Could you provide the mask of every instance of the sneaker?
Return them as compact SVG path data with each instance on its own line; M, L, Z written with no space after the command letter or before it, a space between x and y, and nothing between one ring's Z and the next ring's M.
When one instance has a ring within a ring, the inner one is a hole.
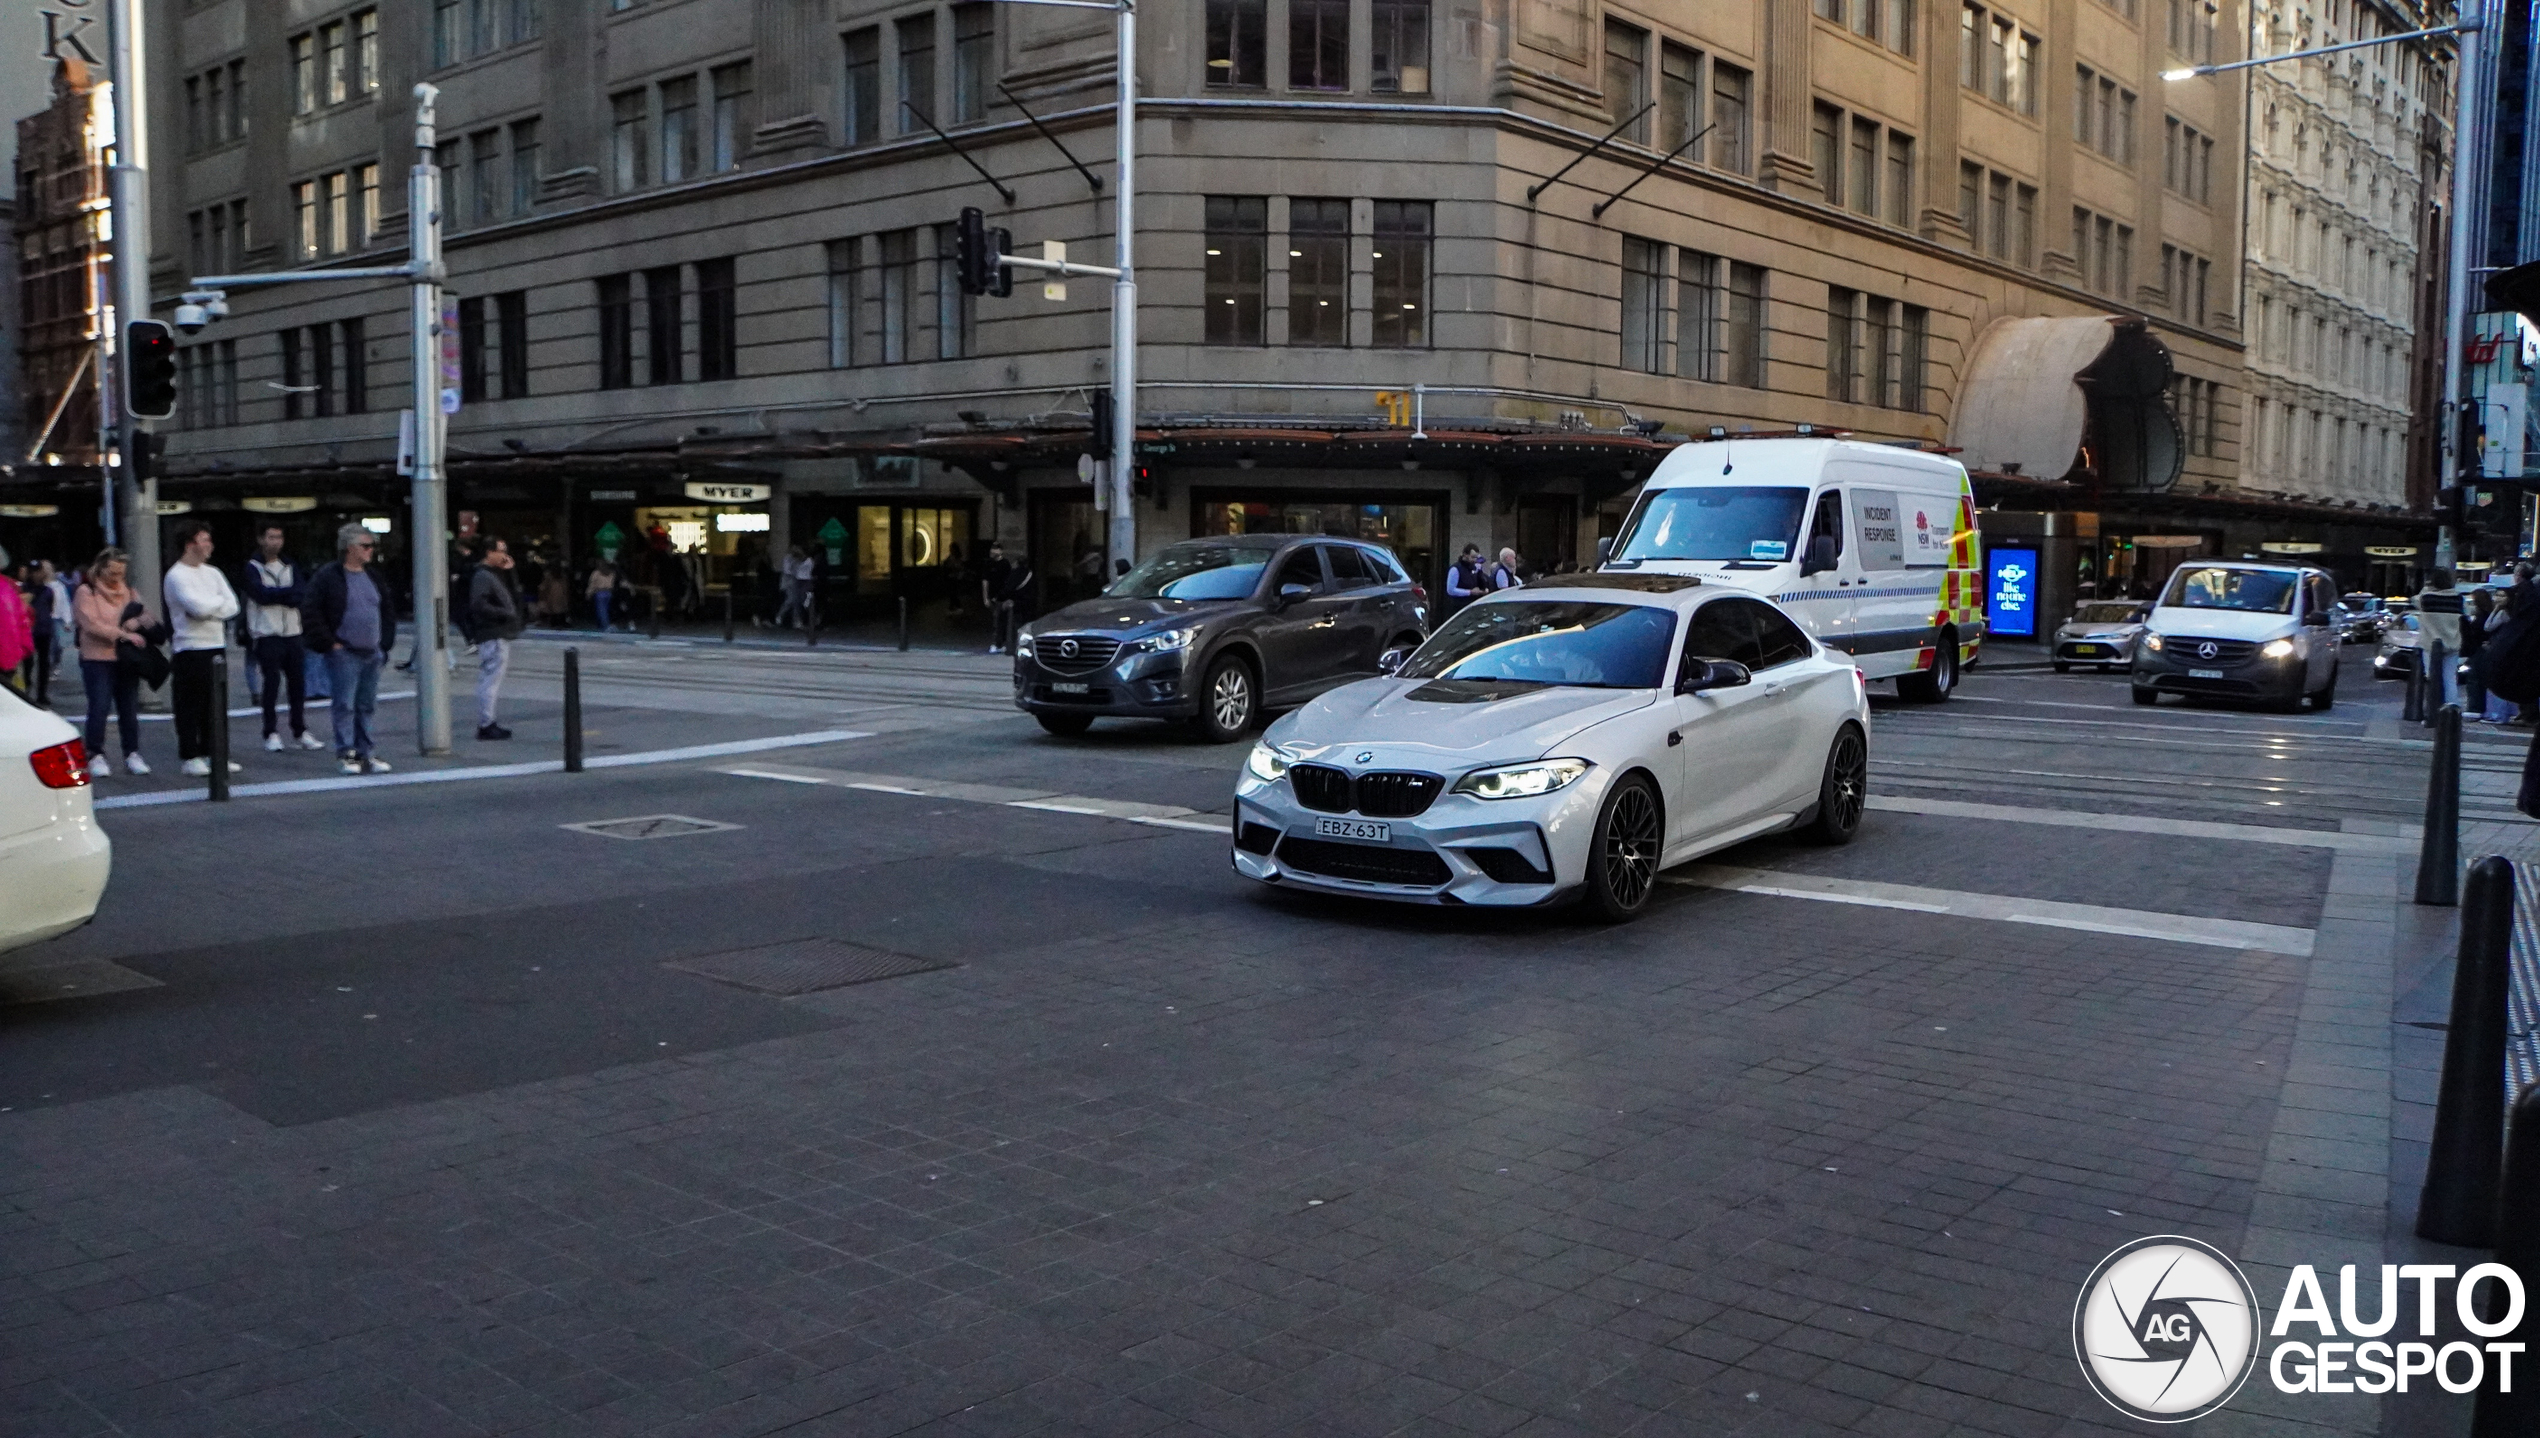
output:
M186 776L199 777L207 777L211 772L210 760L203 758L194 758L181 761L180 772Z
M367 757L361 761L364 772L374 774L391 772L392 766L386 761L371 757Z
M513 732L496 723L479 727L477 738L481 741L492 741L507 740L513 737Z
M351 756L344 756L339 761L341 772L348 775L358 775L364 772L361 761Z
M264 736L263 747L268 752L282 752L284 748L284 743L278 734L269 733Z
M126 773L136 776L146 776L152 771L140 753L128 753L126 757Z
M113 772L110 762L102 753L90 758L87 765L87 771L92 778L110 777Z
M299 747L305 750L320 750L326 748L326 743L315 735L304 732L298 736L296 741Z

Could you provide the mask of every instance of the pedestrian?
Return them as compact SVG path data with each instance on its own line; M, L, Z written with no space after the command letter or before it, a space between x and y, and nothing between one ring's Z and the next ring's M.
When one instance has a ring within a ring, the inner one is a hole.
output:
M1499 552L1498 563L1490 570L1489 581L1492 590L1503 590L1522 586L1525 582L1520 566L1518 553L1512 548L1504 548Z
M387 589L368 568L376 552L377 537L358 523L344 525L337 534L339 560L320 569L309 582L301 611L303 644L327 659L334 746L342 772L349 774L387 773L393 766L376 757L371 729L382 662L395 640L394 604Z
M2492 622L2502 615L2495 590L2483 585L2466 595L2461 625L2461 651L2464 715L2469 723L2483 722L2489 696L2482 679L2479 656Z
M210 525L198 520L179 525L174 536L180 552L164 578L163 590L173 628L172 709L182 773L199 778L211 774L214 723L226 725L227 715L214 713L213 667L227 647L227 622L240 614L240 602L226 575L208 562L215 546Z
M25 671L30 668L35 646L35 630L31 610L17 580L9 575L9 558L5 549L0 549L0 684L23 696L27 693Z
M49 560L36 560L31 566L30 612L34 631L34 673L32 698L40 705L50 708L50 687L65 649L75 644L69 587Z
M280 752L286 747L278 725L280 702L286 694L292 742L304 749L323 749L326 742L307 732L305 663L300 610L305 597L305 579L296 563L285 554L286 532L280 523L267 523L259 529L257 551L243 570L242 582L249 647L260 673L263 746L267 752Z
M116 716L127 773L140 777L152 772L141 753L138 707L140 671L136 661L147 646L143 634L149 618L127 581L129 560L121 549L106 548L92 560L73 603L76 641L86 705L84 736L91 776L106 777L113 772L104 750L108 715Z
M993 621L991 654L1006 653L1020 624L1028 620L1034 574L1028 562L1015 562L1006 556L1001 541L991 540L987 550L988 558L981 571L982 599Z
M476 694L479 741L494 741L511 739L513 732L496 723L496 703L513 644L524 628L520 602L512 581L513 560L503 539L486 538L482 557L470 581L466 610L468 633L477 645L479 672Z
M1490 590L1488 574L1478 545L1467 543L1450 569L1446 579L1447 613L1452 614Z
M774 627L791 628L795 618L803 612L805 603L804 589L806 556L801 546L791 546L785 559L780 563L778 571L781 601L773 620Z
M947 617L958 621L963 616L963 588L967 570L961 546L957 543L951 543L946 546L941 572L946 580L949 597Z
M2430 660L2433 645L2439 643L2447 655L2457 658L2461 651L2461 621L2464 600L2451 571L2437 568L2430 573L2427 585L2415 598L2424 656ZM2434 704L2457 703L2456 676L2452 671L2454 666L2447 662L2438 666L2432 676L2436 684Z
M611 628L611 612L617 577L615 566L604 558L596 562L590 573L586 587L586 594L594 606L599 631L605 635Z

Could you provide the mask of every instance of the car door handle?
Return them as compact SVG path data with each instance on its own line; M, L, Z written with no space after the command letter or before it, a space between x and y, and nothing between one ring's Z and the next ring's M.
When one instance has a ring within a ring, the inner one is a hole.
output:
M1680 746L1683 741L1682 730L1670 730L1666 740L1670 747Z

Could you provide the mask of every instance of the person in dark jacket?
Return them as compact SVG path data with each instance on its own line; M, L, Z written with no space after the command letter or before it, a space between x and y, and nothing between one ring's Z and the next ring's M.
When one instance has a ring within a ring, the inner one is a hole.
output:
M334 744L343 773L381 774L393 767L375 756L371 727L382 664L395 639L394 604L388 587L370 566L377 544L376 536L359 524L347 524L338 531L339 560L320 569L308 583L301 610L303 644L325 658L329 678Z
M480 668L476 691L479 741L509 740L513 733L496 722L496 704L512 647L525 626L520 603L512 578L514 561L504 540L488 537L484 542L482 556L470 579L465 610L465 633L477 646Z
M260 673L264 748L279 752L286 746L279 733L278 701L287 693L290 726L295 742L305 749L324 748L324 741L308 733L305 719L306 691L300 611L305 595L305 572L285 554L286 532L280 523L267 523L259 530L257 551L242 570L240 586L251 654Z

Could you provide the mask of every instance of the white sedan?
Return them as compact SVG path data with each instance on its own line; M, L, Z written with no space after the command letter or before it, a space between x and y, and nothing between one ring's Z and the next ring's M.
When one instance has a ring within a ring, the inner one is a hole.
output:
M39 942L80 927L93 917L111 868L111 845L95 821L84 747L73 729L61 719L0 688L0 952Z
M1864 812L1869 712L1861 676L1846 657L1824 649L1771 602L1688 576L1599 573L1560 578L1489 597L1455 614L1393 674L1341 687L1277 721L1251 753L1236 791L1233 863L1243 875L1279 885L1429 903L1527 906L1577 897L1608 921L1630 917L1647 903L1659 870L1764 833L1805 827L1826 843L1849 841Z

